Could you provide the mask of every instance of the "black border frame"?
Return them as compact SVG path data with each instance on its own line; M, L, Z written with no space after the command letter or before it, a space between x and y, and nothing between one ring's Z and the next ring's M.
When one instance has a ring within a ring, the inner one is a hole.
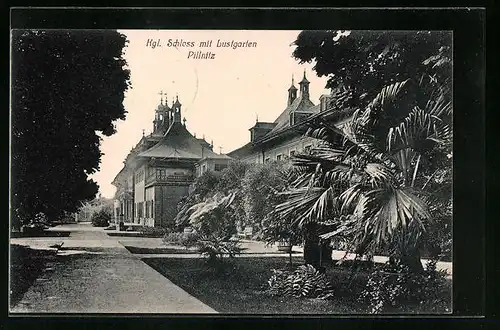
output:
M454 263L453 280L454 290L453 315L476 317L492 315L492 310L486 310L485 299L489 299L488 308L495 294L490 291L486 297L486 270L485 255L486 219L485 204L486 200L485 161L485 99L486 56L485 42L486 12L484 8L387 9L377 8L296 8L292 9L280 8L140 8L14 8L10 12L11 28L29 28L58 29L66 28L85 29L295 29L360 29L383 30L452 30L454 50L454 104L455 108L454 129ZM149 314L112 317L114 322L124 318L129 321ZM228 320L252 318L248 315L221 315ZM15 327L23 318L12 315L8 325ZM68 316L74 317L79 315L58 314L57 320L64 324ZM171 321L186 321L194 316L185 316L180 319L172 316ZM46 320L46 316L38 315L37 322ZM301 315L292 321L300 321L307 317ZM164 321L169 315L157 315ZM493 235L491 225L488 230L488 236ZM417 320L420 316L410 316L410 320ZM314 315L313 319L329 317ZM98 314L93 316L106 317L106 314ZM117 328L124 327L116 323ZM206 316L198 318L207 320ZM442 316L434 320L448 317Z

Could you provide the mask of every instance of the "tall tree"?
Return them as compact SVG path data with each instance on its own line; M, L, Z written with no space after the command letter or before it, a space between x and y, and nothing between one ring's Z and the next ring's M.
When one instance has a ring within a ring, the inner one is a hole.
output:
M451 58L451 33L447 31L367 31L363 30L345 31L323 30L325 31L302 31L294 43L296 47L292 55L301 63L315 61L314 68L318 76L328 76L327 88L337 88L348 89L351 93L346 103L351 106L360 107L366 106L383 87L393 83L421 76L423 71L429 71L429 67L421 64L430 57L442 53L441 59ZM433 75L442 81L450 77L451 72L448 66L441 66L443 61L433 68Z
M334 100L332 109L310 123L308 135L321 141L320 147L314 149L310 155L297 155L295 165L303 172L288 193L289 200L276 208L284 217L293 216L304 230L319 223L327 223L335 229L321 236L325 239L343 235L351 241L353 250L358 253L375 253L381 249L390 250L391 254L416 271L421 269L419 253L429 221L448 217L451 204L451 126L452 120L451 83L451 61L447 46L451 40L440 33L395 33L391 39L391 32L359 32L338 36L333 32L305 32L298 36L296 54L304 61L317 59L315 67L319 75L329 75L329 85L350 90L343 99ZM353 116L341 129L331 119L338 110L353 109ZM388 57L382 66L377 66L376 61Z
M130 74L123 56L127 41L124 35L112 30L46 30L14 30L12 34L12 72L11 159L12 225L19 225L38 212L44 213L53 221L65 211L75 212L82 201L94 199L99 186L87 177L98 170L101 158L99 134L109 136L115 133L114 120L125 119L126 113L123 105L124 93L130 86Z

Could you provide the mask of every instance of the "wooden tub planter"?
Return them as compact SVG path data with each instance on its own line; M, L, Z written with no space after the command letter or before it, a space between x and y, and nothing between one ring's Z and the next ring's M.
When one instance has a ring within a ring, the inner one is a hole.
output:
M290 253L292 249L292 244L291 246L289 242L285 242L281 241L283 242L278 242L278 247L277 245L278 251L283 252Z

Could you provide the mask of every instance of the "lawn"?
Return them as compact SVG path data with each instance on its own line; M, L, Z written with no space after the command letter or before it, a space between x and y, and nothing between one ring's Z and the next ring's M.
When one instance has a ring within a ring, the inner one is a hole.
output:
M10 306L13 307L21 300L24 294L41 274L56 261L56 255L54 251L42 250L34 250L25 246L17 245L10 245Z
M352 272L350 268L334 266L328 267L326 273L333 285L336 296L332 300L310 299L302 299L290 297L273 297L266 293L267 281L270 277L273 269L281 269L287 266L288 258L274 257L244 257L231 260L229 266L222 272L213 270L207 266L203 258L159 258L143 259L143 261L189 293L216 310L221 313L235 314L367 314L368 305L359 301L359 297L366 284L368 273L362 270ZM407 313L426 313L417 306L399 306L389 312L394 314ZM294 263L297 265L303 262L302 257L294 257Z
M135 254L192 254L197 253L197 251L189 250L181 247L177 248L172 247L158 248L136 247L137 246L124 245L124 246L130 253Z
M339 293L338 299L332 300L285 298L271 296L264 292L273 268L278 269L286 266L289 258L273 257L245 257L232 260L230 266L222 274L208 267L203 259L199 258L180 259L176 258L159 258L143 259L143 261L200 300L221 313L258 314L337 314L362 313L367 307L360 305L352 295L346 297ZM349 277L344 275L344 279L339 279L339 286L349 284ZM298 264L303 262L301 258L294 257L294 263Z

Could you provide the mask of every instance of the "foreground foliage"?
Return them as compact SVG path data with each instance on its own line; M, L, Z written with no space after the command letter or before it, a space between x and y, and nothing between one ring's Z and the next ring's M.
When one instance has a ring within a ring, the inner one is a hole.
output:
M130 86L130 73L123 58L123 50L126 45L126 36L112 30L12 30L12 92L12 156L11 160L12 176L12 226L19 227L39 212L45 213L50 221L56 221L65 211L75 212L82 201L93 199L98 190L97 184L87 177L98 170L101 157L100 147L101 135L109 136L115 133L114 120L125 119L125 110L123 105L124 93Z
M308 263L307 265L302 265L293 270L279 270L273 269L273 274L268 281L269 288L268 292L273 295L281 295L288 296L312 298L327 299L333 296L332 286L325 274L320 272Z
M424 273L416 274L407 267L401 264L393 265L388 265L371 273L360 299L369 302L369 312L373 314L377 314L385 312L401 305L415 304L419 305L429 313L436 312L450 312L451 293L448 289L446 278L446 272L436 270L436 260L430 260L426 265Z
M282 217L292 219L306 234L306 246L316 246L319 240L339 240L347 243L347 249L358 254L374 254L382 252L400 259L415 272L423 271L420 261L421 250L429 240L428 230L433 222L441 222L451 216L452 103L450 50L441 34L418 33L403 36L396 34L393 38L385 32L363 34L357 33L332 41L316 43L332 32L302 32L297 41L299 47L295 55L305 61L317 58L316 68L319 74L331 74L332 79L338 79L337 90L330 105L331 109L308 123L310 129L306 135L318 140L319 144L310 154L296 155L294 162L298 176L286 193L288 200L277 207ZM350 49L355 61L360 61L360 66L345 68L355 70L355 76L350 76L337 64L349 59L339 55L338 63L329 63L325 57L345 48ZM335 112L348 110L352 113L351 119L340 125L335 122ZM412 47L426 49L426 58L419 53L412 55ZM327 43L329 52L321 54L315 47L323 48ZM394 72L383 69L386 65L394 64ZM407 64L411 71L397 71ZM307 263L318 263L312 258ZM369 86L380 86L369 90ZM321 232L325 227L331 228Z
M105 227L109 226L111 219L111 215L108 211L104 210L101 210L93 214L92 219L92 225L96 227Z
M272 269L283 270L283 265L287 263L288 258L284 257L252 257L246 258L242 257L226 262L224 271L210 267L202 258L146 258L144 262L195 297L221 313L256 314L291 314L295 315L304 314L366 314L369 309L369 304L359 298L366 287L369 273L362 271L353 273L349 268L335 266L326 269L325 275L331 284L334 295L327 299L323 299L278 295L272 295L268 293L269 286L267 282L273 275ZM426 313L429 306L423 306L419 304L405 304L396 306L391 312L398 313ZM449 301L445 305L435 306L436 314L445 312L444 307L450 307ZM447 291L443 293L443 300L451 296L451 290L448 283ZM300 257L294 257L294 264L301 264L305 261Z

